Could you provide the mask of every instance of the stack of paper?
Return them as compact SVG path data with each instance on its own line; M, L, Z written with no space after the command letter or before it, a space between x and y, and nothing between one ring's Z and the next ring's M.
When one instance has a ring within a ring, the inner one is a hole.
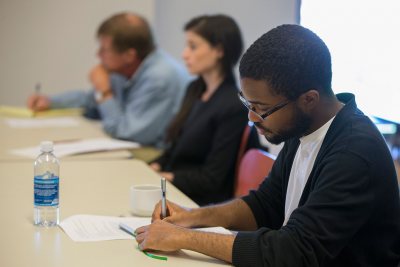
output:
M108 138L97 138L93 139L88 139L80 140L55 143L54 146L54 154L59 158L70 155L86 153L105 151L119 150L124 149L131 149L140 147L139 143ZM11 150L10 153L16 155L30 158L35 159L38 155L40 150L39 146L34 146L36 147L31 147Z
M81 115L82 113L82 109L80 108L75 108L55 109L51 109L49 110L36 112L25 107L9 106L2 105L1 107L0 105L0 115L6 116L19 117L26 117L47 116L62 116Z
M76 118L72 117L59 117L57 118L46 118L42 119L26 118L28 119L22 118L13 118L5 119L5 122L12 128L28 129L37 128L50 128L48 127L55 128L64 128L75 127L79 126L79 122Z

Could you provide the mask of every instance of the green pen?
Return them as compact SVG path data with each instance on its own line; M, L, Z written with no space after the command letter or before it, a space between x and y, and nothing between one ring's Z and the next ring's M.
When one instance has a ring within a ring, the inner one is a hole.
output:
M123 223L120 223L119 226L120 229L136 238L136 233L132 228L127 225ZM160 256L156 255L143 251L142 251L145 255L151 258L161 260L165 260L165 262L168 258L164 256ZM140 250L139 246L137 246L137 249Z

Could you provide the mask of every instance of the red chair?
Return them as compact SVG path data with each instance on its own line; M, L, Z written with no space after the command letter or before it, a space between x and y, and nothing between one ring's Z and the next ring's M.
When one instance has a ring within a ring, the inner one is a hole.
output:
M247 146L251 131L251 128L253 125L250 121L246 126L242 134L241 140L239 148L236 163L237 161L235 173L237 177L238 174L239 168L239 166L241 161L246 151Z
M257 189L260 184L269 173L273 165L276 157L268 153L259 149L249 149L245 154L241 160L239 166L234 189L234 197L240 197L248 194L249 191L253 189Z

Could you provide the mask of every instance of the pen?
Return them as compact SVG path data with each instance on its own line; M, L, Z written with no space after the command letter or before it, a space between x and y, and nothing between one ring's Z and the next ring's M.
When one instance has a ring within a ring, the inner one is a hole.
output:
M40 94L41 88L41 84L39 83L37 83L35 87L35 94L38 95Z
M163 220L166 216L166 181L165 177L162 177L161 180L162 197L161 202L161 216Z
M134 237L136 237L136 233L132 228L127 225L123 223L120 223L119 226L120 229L129 234L133 236Z
M32 107L33 107L33 113L34 111L33 116L37 115L36 114L36 108L37 110L36 104L38 100L38 98L40 94L41 88L41 84L38 82L35 86L34 91L35 89L35 100Z

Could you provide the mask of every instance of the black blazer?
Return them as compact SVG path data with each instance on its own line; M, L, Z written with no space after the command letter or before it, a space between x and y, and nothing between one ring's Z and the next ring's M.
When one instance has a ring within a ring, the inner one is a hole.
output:
M163 171L173 172L175 177L173 184L200 205L220 202L232 198L235 168L239 146L244 128L248 122L247 111L238 98L238 90L234 82L226 79L206 103L198 99L192 107L187 119L176 142L159 158L155 161L161 165ZM190 95L191 86L189 86L187 94ZM257 142L259 137L253 135L252 139L257 138Z

